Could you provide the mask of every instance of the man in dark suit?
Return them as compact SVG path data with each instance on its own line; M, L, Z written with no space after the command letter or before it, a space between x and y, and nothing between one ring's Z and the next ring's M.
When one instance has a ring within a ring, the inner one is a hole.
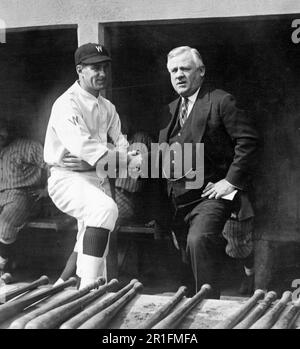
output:
M178 158L175 151L167 156L163 150L161 158L163 173L167 173L168 192L173 202L174 210L173 229L176 235L185 245L187 256L190 261L196 285L197 292L204 283L209 283L214 288L211 297L220 298L220 279L222 260L225 248L225 239L221 237L223 228L232 211L239 209L242 193L246 192L256 161L258 137L250 119L236 105L234 97L225 91L211 87L204 81L205 69L201 56L196 49L185 46L173 49L168 55L167 67L170 74L172 84L179 97L169 105L166 114L170 121L167 127L160 131L159 145L166 144L176 150L175 145L179 145L184 149L185 144L192 144L192 151L188 153L190 159L186 159L184 150ZM197 157L202 153L196 152L196 143L204 143L204 174L199 186L191 186L191 174L203 173L203 166L197 166ZM178 161L187 162L191 160L191 167L188 171L184 165L180 176L174 176L174 166L178 165Z

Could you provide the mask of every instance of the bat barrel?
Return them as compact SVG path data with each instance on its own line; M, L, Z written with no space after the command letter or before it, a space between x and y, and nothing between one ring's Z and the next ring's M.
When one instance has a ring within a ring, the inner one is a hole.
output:
M76 315L64 323L60 326L60 329L73 329L77 328L97 313L98 313L112 304L120 298L127 292L131 289L138 280L134 279L129 283L129 284L114 294L107 298L103 300L89 306L81 312Z
M45 329L56 328L66 320L70 318L82 310L86 305L90 303L97 298L101 296L111 287L115 285L118 281L116 279L112 279L107 285L102 286L98 289L93 292L87 294L82 297L71 302L53 309L44 314L41 315L30 321L26 324L25 329Z

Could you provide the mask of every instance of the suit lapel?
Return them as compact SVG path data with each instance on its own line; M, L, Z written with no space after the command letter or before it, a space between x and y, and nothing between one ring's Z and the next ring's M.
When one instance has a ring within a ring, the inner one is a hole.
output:
M207 122L211 107L211 102L209 96L209 92L206 86L203 86L204 88L200 90L190 115L191 119L191 129L194 142L198 142L200 143L203 137L206 128Z
M159 143L168 142L169 138L171 132L174 127L177 120L177 112L176 114L179 105L180 99L180 97L176 99L176 100L169 104L169 112L171 116L171 119L169 123L165 128L160 131L159 138Z

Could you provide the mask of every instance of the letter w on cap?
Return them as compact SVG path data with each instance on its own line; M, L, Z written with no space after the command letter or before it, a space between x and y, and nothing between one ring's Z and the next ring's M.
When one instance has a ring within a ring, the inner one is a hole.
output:
M97 46L94 48L96 48L98 52L102 52L102 46Z

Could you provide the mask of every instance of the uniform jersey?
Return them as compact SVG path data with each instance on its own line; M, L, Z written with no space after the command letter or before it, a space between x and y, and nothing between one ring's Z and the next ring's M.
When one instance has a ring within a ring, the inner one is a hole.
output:
M95 97L80 87L79 83L76 81L66 92L57 99L53 106L47 129L44 150L44 157L46 162L51 165L63 167L62 159L66 153L70 153L89 163L92 166L106 153L108 137L112 140L114 146L120 150L125 150L128 146L127 139L121 134L121 125L119 117L113 104L102 96Z

